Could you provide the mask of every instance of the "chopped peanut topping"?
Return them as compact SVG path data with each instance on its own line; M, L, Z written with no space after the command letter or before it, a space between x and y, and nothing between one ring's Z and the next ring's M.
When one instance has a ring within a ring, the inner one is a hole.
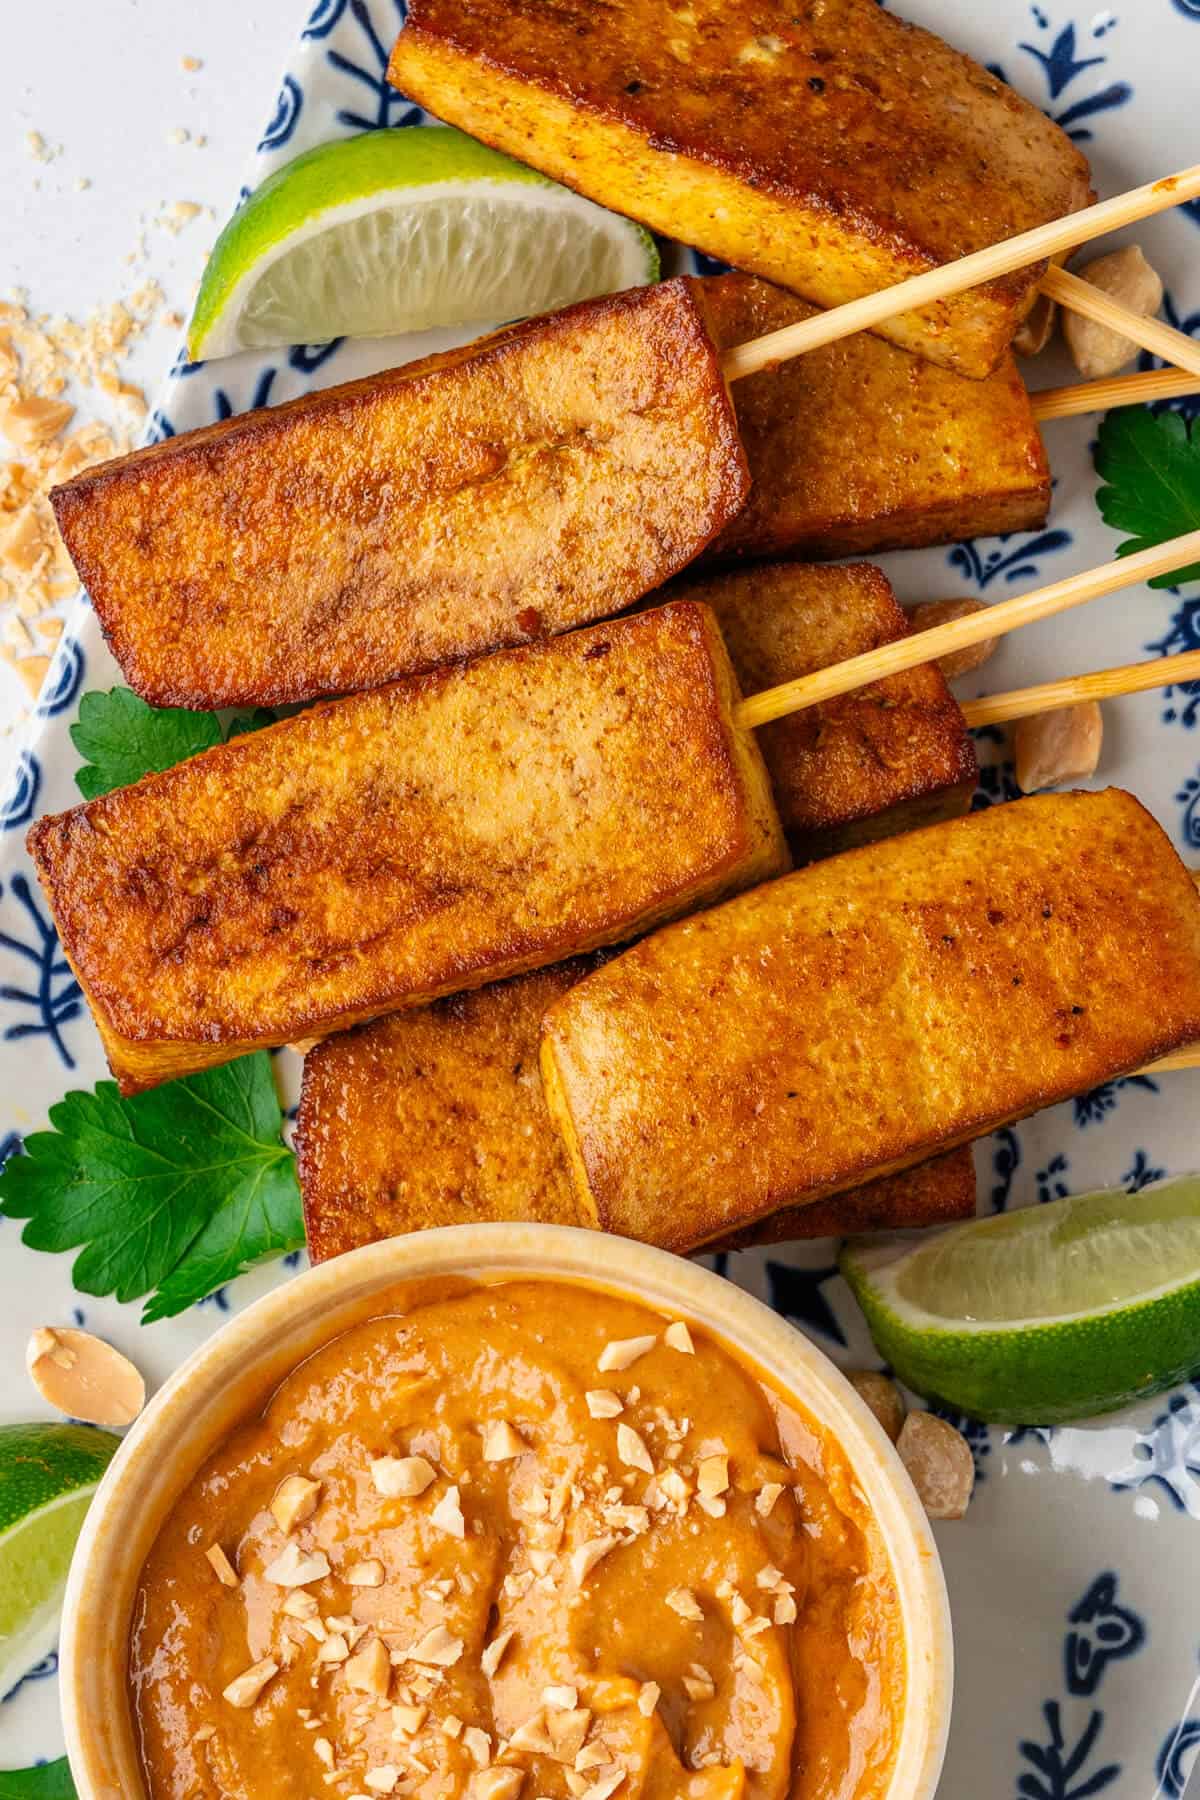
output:
M651 1717L656 1710L661 1694L660 1686L652 1681L641 1684L637 1698L637 1706L640 1713L646 1717Z
M603 1348L597 1366L600 1373L624 1371L655 1347L658 1340L653 1334L621 1340L610 1340Z
M423 1455L399 1458L390 1456L372 1460L371 1466L372 1481L378 1492L389 1497L418 1497L436 1480L437 1471Z
M701 1665L693 1663L689 1667L689 1672L683 1679L683 1686L689 1698L695 1701L702 1701L712 1699L716 1691L715 1683L709 1671Z
M610 1389L588 1390L585 1397L590 1416L595 1419L603 1419L615 1417L623 1412L624 1404L619 1396Z
M671 1348L685 1354L695 1354L695 1347L688 1326L684 1321L679 1320L669 1324L663 1335L664 1342Z
M665 1597L666 1605L680 1617L686 1620L699 1621L704 1617L703 1611L693 1592L689 1588L677 1587L669 1591Z
M343 1578L349 1585L361 1587L377 1587L383 1584L385 1577L384 1565L379 1559L371 1558L352 1565L345 1570Z
M575 1686L555 1685L544 1688L542 1697L546 1707L566 1711L576 1709L578 1695Z
M314 1619L319 1610L318 1602L315 1597L299 1590L289 1593L283 1604L282 1611L288 1616L301 1621Z
M460 1491L458 1485L452 1485L447 1489L430 1514L430 1522L438 1529L461 1540L465 1535L465 1521L460 1502Z
M309 1519L315 1512L321 1489L321 1483L300 1475L293 1474L286 1477L280 1484L271 1500L269 1508L282 1532L289 1533L299 1524Z
M453 1636L444 1625L439 1624L433 1627L405 1653L405 1660L443 1667L453 1666L460 1658L464 1647L462 1640Z
M779 1497L784 1491L783 1485L778 1483L766 1483L759 1491L756 1497L755 1504L756 1510L760 1516L765 1517L769 1516Z
M697 1487L700 1495L708 1497L716 1497L726 1492L729 1486L728 1459L724 1454L706 1456L700 1460L697 1467Z
M409 1736L414 1735L419 1731L428 1714L428 1707L406 1704L393 1704L391 1711L394 1735Z
M607 1535L590 1540L581 1545L571 1553L570 1562L571 1573L575 1583L581 1585L595 1567L620 1541L616 1535Z
M237 1573L225 1552L219 1544L213 1544L204 1553L219 1581L226 1587L238 1587L239 1581Z
M223 1691L223 1698L232 1706L239 1708L248 1708L254 1705L267 1685L279 1672L279 1664L268 1657L253 1664L231 1682Z
M510 1460L523 1454L530 1447L507 1420L488 1421L484 1429L483 1446L483 1461L492 1463Z
M514 1768L485 1770L473 1776L470 1785L471 1800L516 1800L525 1779L525 1771Z
M479 1767L486 1767L491 1755L491 1741L487 1733L478 1727L470 1726L463 1730L462 1741L469 1754Z
M380 1697L386 1696L391 1678L390 1658L387 1648L379 1638L373 1638L365 1647L358 1651L347 1661L343 1673L347 1685L353 1689Z
M622 1421L617 1427L617 1449L620 1460L627 1466L639 1469L648 1474L654 1474L654 1465L644 1440L638 1432Z
M289 1541L280 1555L263 1570L264 1579L276 1585L287 1587L300 1587L330 1575L330 1565L324 1552L303 1553L294 1541Z
M494 1676L498 1669L506 1651L516 1635L515 1628L509 1627L502 1631L486 1645L481 1655L480 1663L483 1674L490 1679Z
M591 1720L591 1711L587 1708L576 1708L564 1711L552 1711L546 1720L553 1745L553 1753L558 1760L566 1762L578 1757L586 1739Z

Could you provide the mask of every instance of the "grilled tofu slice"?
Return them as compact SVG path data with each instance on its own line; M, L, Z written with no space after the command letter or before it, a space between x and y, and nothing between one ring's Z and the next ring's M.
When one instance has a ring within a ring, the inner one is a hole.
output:
M1162 830L1131 795L1113 789L1026 798L819 863L649 937L571 990L548 1012L541 1060L548 1105L564 1137L580 1205L608 1230L684 1251L746 1229L771 1216L922 1160L1200 1039L1200 895Z
M962 714L936 664L925 664L764 727L756 734L772 781L777 808L798 863L966 812L978 777L977 757ZM866 563L825 567L786 562L749 565L735 572L677 583L674 590L709 605L716 615L742 689L751 694L909 635L909 623L882 571Z
M28 838L64 947L99 1025L113 1070L126 1093L258 1048L314 1036L622 939L788 867L787 852L754 736L731 723L738 689L711 612L686 601L321 706L35 825Z
M985 68L870 0L761 0L752 8L725 0L620 0L412 0L389 66L390 81L430 111L600 202L828 308L1073 211L1090 198L1089 166L1062 130ZM1043 264L880 326L890 340L973 378L992 372L1032 304Z
M753 480L749 501L704 554L716 561L790 554L811 558L842 557L1038 528L1046 522L1051 500L1051 471L1024 385L1010 355L984 380L972 381L861 332L735 384L734 394L739 428ZM814 308L766 282L737 273L704 281L705 311L721 351L810 316Z
M561 1142L546 1108L537 1061L545 1009L598 966L596 957L576 959L415 1009L327 1039L306 1057L296 1137L309 1255L317 1262L388 1236L463 1222L524 1220L569 1225L583 1225ZM858 1190L766 1221L772 1240L944 1223L974 1215L976 1182L969 1148Z
M60 530L130 686L151 703L196 708L295 701L372 686L457 659L558 632L619 611L678 572L731 520L745 499L749 481L734 414L701 309L699 285L679 280L600 299L518 326L465 348L183 435L84 472L51 495Z

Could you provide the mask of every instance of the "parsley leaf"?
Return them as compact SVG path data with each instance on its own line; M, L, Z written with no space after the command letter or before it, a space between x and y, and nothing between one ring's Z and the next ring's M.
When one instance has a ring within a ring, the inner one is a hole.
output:
M152 707L126 687L117 687L108 692L90 691L81 698L77 723L70 726L70 736L85 763L76 773L76 782L82 794L89 800L136 781L147 773L164 771L189 757L222 742L221 724L214 713Z
M70 737L85 762L74 777L83 796L89 800L131 783L152 772L162 772L196 754L237 735L258 730L276 721L273 710L261 707L234 717L224 733L216 713L184 709L152 707L127 687L116 687L108 692L90 691L81 698L77 723L70 727Z
M1141 406L1111 410L1103 419L1093 453L1095 466L1104 484L1097 493L1097 503L1104 521L1115 529L1133 534L1117 547L1119 556L1131 554L1200 527L1200 431L1190 430L1181 414L1169 410L1156 414ZM1150 587L1175 587L1200 578L1200 563L1152 579Z
M76 1800L76 1792L67 1760L64 1756L56 1761L26 1769L0 1770L0 1800Z
M282 1116L269 1057L261 1052L122 1100L114 1082L100 1082L92 1092L73 1090L50 1110L51 1130L33 1133L0 1172L0 1213L27 1221L22 1240L34 1248L56 1252L84 1246L73 1267L74 1285L83 1292L129 1300L150 1294L143 1322L176 1314L260 1260L300 1247L305 1239L294 1156L281 1140Z

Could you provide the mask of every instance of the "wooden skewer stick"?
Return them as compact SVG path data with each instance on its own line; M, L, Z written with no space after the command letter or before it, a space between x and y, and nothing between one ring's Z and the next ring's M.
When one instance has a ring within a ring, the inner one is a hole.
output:
M726 379L731 382L852 334L873 327L898 314L929 305L1029 265L1070 250L1101 235L1200 196L1200 164L1046 224L942 266L791 325L728 351L721 360Z
M962 703L961 710L970 728L998 724L1066 708L1087 700L1102 700L1200 679L1200 650L1080 675Z
M1189 396L1200 391L1200 379L1189 373L1180 373L1175 368L1116 376L1101 380L1031 391L1030 398L1033 416L1039 423L1123 406Z
M1200 377L1200 342L1160 320L1137 314L1077 275L1051 265L1040 285L1042 292L1065 307L1107 327L1179 368Z
M895 641L742 700L735 711L736 723L749 730L967 646L1002 635L1136 583L1200 562L1200 529L1072 577L1025 595L1012 598L965 617Z

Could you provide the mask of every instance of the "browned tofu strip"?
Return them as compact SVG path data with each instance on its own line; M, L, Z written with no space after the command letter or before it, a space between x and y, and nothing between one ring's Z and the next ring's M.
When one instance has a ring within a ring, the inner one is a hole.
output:
M692 283L673 281L581 304L448 354L226 421L86 471L52 495L60 530L128 682L150 703L197 708L295 701L378 684L460 658L564 630L618 612L680 570L733 518L747 495L748 479L733 411Z
M545 1106L538 1064L542 1019L546 1009L595 967L595 959L576 958L549 968L448 998L327 1039L306 1056L297 1131L297 1148L309 1253L316 1262L382 1238L432 1227L485 1220L522 1220L571 1225L591 1222L580 1216L561 1142ZM946 1223L975 1213L975 1179L969 1147L836 1198L765 1221L770 1240Z
M1085 157L1047 117L980 65L870 0L763 0L752 9L726 0L619 0L412 0L388 70L393 84L438 116L615 209L829 308L1071 212L1090 198ZM879 327L892 341L976 378L994 369L1034 298L1040 265Z
M541 1061L548 1104L567 1146L580 1203L603 1228L683 1251L719 1239L772 1215L913 1164L1200 1039L1200 896L1164 833L1131 795L1111 789L1024 799L833 858L652 935L569 992L549 1011Z
M768 768L779 814L799 862L961 814L969 805L978 774L976 753L960 710L935 664L926 664L763 727L757 735ZM882 571L866 563L831 567L778 563L747 566L735 572L696 580L685 578L673 590L708 604L715 612L743 692L752 694L908 635L909 623Z
M619 940L788 867L788 856L755 740L730 722L738 688L709 609L687 601L327 704L35 825L28 840L65 949L96 1018L114 1071L126 1093L264 1047L330 1031Z
M791 554L814 558L864 554L1037 528L1045 523L1051 500L1051 471L1025 388L1009 355L988 379L973 381L911 355L868 333L859 333L737 383L734 394L738 423L753 482L749 501L704 554L718 560ZM733 274L704 281L705 310L719 348L724 350L810 316L814 308L778 288L746 275Z

